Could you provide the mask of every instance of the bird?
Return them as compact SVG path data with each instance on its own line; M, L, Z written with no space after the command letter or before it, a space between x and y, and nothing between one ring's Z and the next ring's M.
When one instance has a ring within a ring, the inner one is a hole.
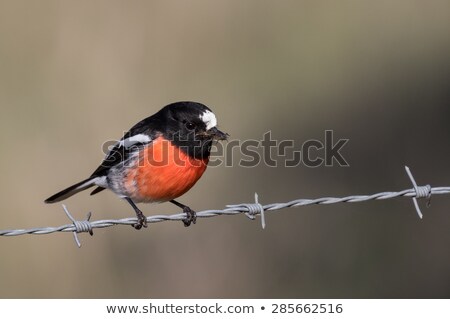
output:
M96 194L107 189L128 202L134 210L138 221L132 226L136 229L147 228L147 221L145 216L136 204L141 203L155 203L170 202L182 209L186 216L182 221L186 227L196 223L196 213L189 207L175 200L193 187L206 170L209 160L213 142L225 140L230 136L217 128L217 117L210 108L201 103L189 101L181 101L167 105L154 114L142 120L129 129L110 149L102 162L94 172L87 178L47 198L44 202L49 204L61 201L89 188L96 186L91 195Z

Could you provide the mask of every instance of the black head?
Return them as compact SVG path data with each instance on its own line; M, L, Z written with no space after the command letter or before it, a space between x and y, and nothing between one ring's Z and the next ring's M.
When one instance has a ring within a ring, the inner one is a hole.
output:
M210 156L210 150L213 140L227 140L228 134L222 132L217 129L217 119L211 109L200 103L185 101L187 102L177 102L166 106L157 113L158 118L165 120L163 134L165 138L171 141L189 155L197 159L204 159Z

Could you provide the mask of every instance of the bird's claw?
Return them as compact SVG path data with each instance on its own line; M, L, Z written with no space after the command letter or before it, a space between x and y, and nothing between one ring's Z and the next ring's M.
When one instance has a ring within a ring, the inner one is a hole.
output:
M132 225L136 230L138 230L142 228L142 227L147 228L147 220L145 216L144 216L142 212L138 212L136 213L137 217L137 223Z
M184 226L187 227L191 225L191 223L196 224L197 216L195 211L194 211L190 208L186 206L183 209L183 213L184 213L188 216L184 219L183 220Z

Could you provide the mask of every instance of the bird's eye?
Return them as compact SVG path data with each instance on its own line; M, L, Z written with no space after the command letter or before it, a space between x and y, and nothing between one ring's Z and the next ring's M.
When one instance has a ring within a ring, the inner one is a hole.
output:
M188 130L193 130L195 127L196 126L192 123L191 122L187 122L185 125Z

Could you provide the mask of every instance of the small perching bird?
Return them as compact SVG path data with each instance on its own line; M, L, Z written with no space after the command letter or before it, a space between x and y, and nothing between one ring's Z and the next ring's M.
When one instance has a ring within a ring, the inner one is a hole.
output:
M214 113L206 106L200 103L184 101L167 105L158 112L134 125L111 149L99 167L92 173L90 177L63 190L45 200L45 203L56 203L86 189L97 186L91 193L91 196L106 189L111 190L120 197L125 199L133 208L139 221L133 226L137 229L147 226L146 218L136 204L142 202L164 202L169 201L181 208L188 217L183 221L186 227L196 222L196 213L187 206L174 200L188 191L200 178L208 165L212 143L216 140L226 140L229 135L217 129L217 119Z

